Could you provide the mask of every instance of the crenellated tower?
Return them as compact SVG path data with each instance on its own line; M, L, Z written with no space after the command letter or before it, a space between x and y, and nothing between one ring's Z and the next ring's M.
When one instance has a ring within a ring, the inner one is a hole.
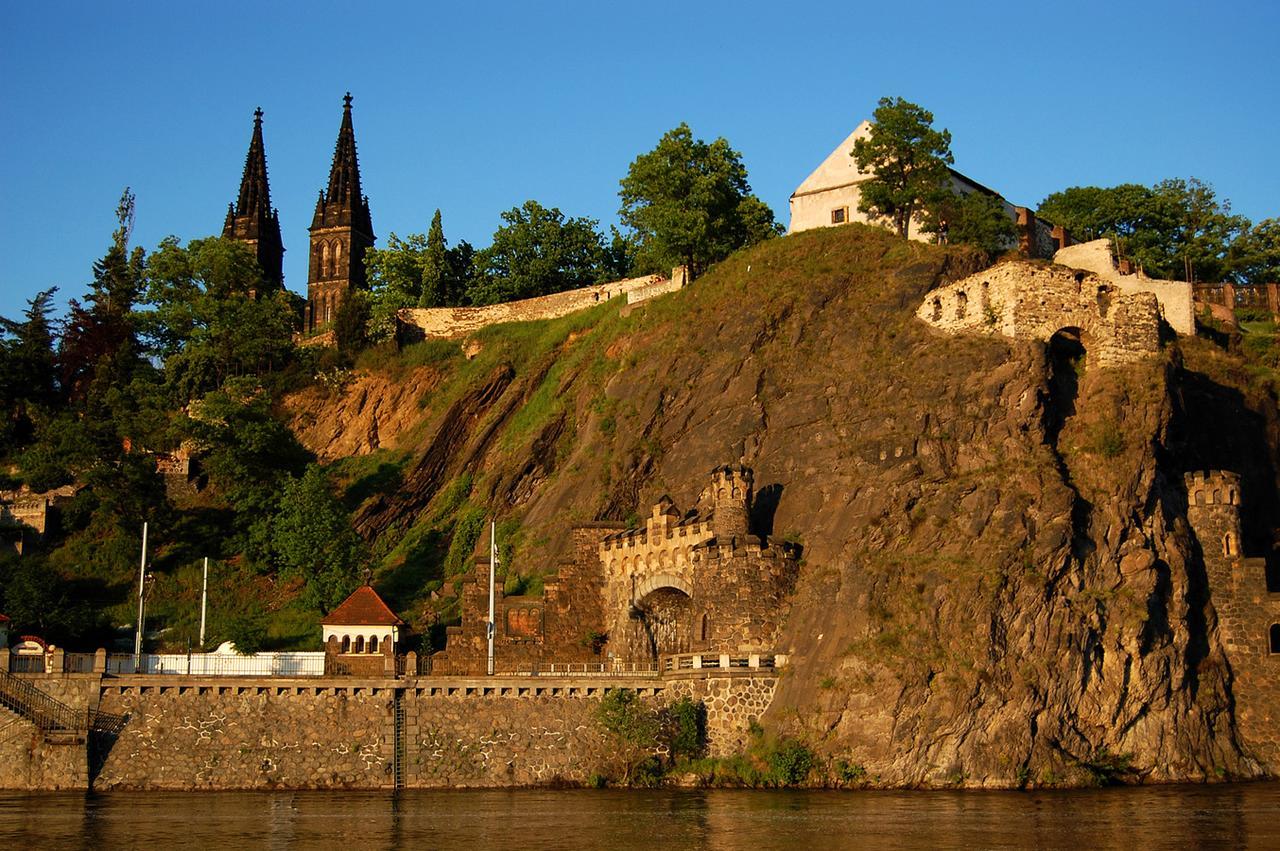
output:
M712 473L711 492L712 517L711 522L716 539L724 545L735 539L743 542L750 533L750 512L753 495L753 474L751 469L738 465L725 465L715 468Z
M271 205L262 123L263 111L259 108L254 111L254 126L237 200L229 205L222 236L245 242L252 247L267 284L277 288L283 288L283 248L278 213Z
M1187 519L1200 545L1211 587L1219 596L1236 586L1235 568L1241 557L1240 476L1234 472L1215 470L1190 472L1183 475L1187 493Z
M364 261L366 252L375 242L368 200L362 193L352 117L352 95L348 92L344 97L344 109L327 188L321 191L310 228L310 246L306 330L314 330L333 321L344 297L352 288L364 288L367 283Z

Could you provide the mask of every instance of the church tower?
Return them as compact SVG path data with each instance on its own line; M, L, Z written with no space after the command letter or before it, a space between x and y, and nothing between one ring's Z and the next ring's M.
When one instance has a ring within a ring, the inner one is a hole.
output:
M352 97L348 91L344 98L344 109L327 188L320 193L310 231L310 247L306 328L313 331L333 321L340 303L350 289L366 287L365 252L374 242L368 199L362 194L352 118Z
M246 243L253 248L259 265L268 284L276 288L283 288L282 260L284 251L277 211L271 207L262 126L263 111L259 108L254 111L254 127L237 201L229 206L223 229L223 237L235 239Z

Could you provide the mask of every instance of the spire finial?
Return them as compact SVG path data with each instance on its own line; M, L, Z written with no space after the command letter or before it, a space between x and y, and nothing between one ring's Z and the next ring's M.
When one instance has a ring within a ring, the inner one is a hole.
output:
M351 108L353 98L349 90L344 96L344 109L349 111Z
M254 112L255 125L260 126L262 122L262 118L264 114L263 110L259 106Z

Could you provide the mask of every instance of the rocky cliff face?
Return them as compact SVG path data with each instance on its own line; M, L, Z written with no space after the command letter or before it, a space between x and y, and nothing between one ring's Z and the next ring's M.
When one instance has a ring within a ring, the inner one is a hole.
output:
M1276 403L1205 343L1173 342L1146 363L1111 369L1087 367L1074 340L1061 346L941 335L913 315L928 289L976 270L973 257L852 226L804 233L737 255L690 288L623 318L610 306L534 328L490 329L477 335L478 357L446 368L413 438L398 445L410 455L396 486L370 498L355 515L363 534L392 542L452 509L449 484L465 474L472 502L521 521L518 562L527 571L551 572L570 525L588 519L625 519L666 493L689 505L715 464L740 462L755 468L758 522L803 546L804 557L781 648L793 661L763 722L859 766L878 784L999 786L1252 776L1275 770L1254 758L1234 733L1231 672L1218 638L1210 593L1185 518L1182 471L1213 465L1246 473L1246 533L1253 547L1273 547L1278 512ZM355 434L375 423L379 446L406 401L389 403L390 385L369 421L353 415L301 434L327 455L374 443ZM440 570L402 554L384 564L384 572ZM369 412L371 384L348 395Z

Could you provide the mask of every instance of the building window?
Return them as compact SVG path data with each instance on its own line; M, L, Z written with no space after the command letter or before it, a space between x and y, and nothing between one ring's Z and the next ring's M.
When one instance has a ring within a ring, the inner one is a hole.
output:
M379 641L377 636L371 636L369 640L368 647L368 653L377 653Z
M1269 652L1272 654L1280 654L1280 623L1270 625L1269 636Z
M349 636L344 635L342 639L341 648L341 652L345 654L350 652L351 648L351 641Z
M354 652L358 654L364 652L364 636L357 636L354 645Z
M847 222L848 208L846 207L842 207L831 210L831 224L841 224Z

